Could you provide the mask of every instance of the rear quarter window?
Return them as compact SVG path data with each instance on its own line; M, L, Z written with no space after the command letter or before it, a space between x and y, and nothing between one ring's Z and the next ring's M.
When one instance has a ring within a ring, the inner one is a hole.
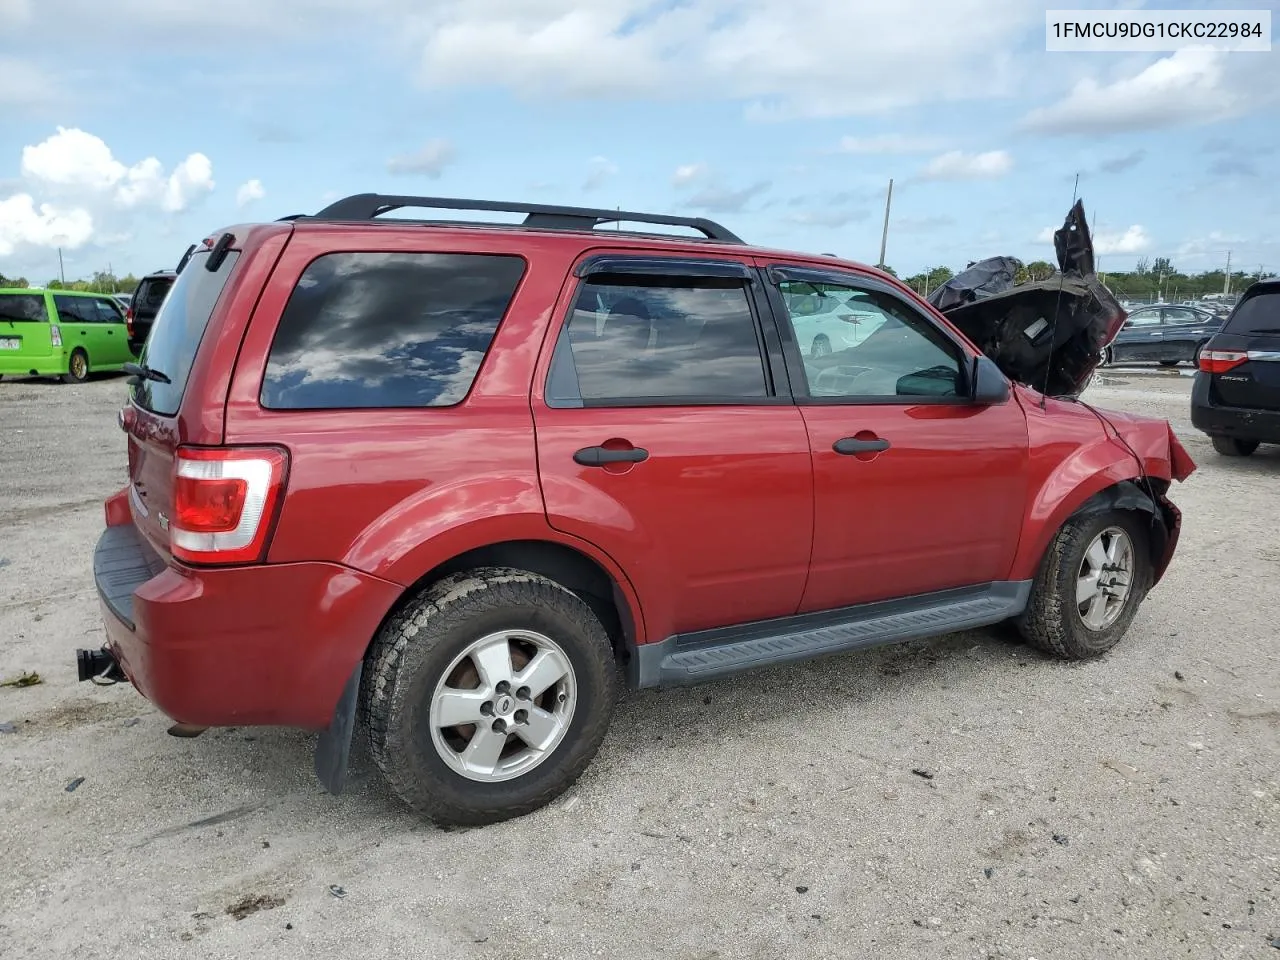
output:
M157 315L140 359L142 364L165 375L171 381L144 380L132 387L132 399L140 406L160 415L171 416L177 414L194 360L218 299L240 256L239 251L228 251L215 272L206 269L210 252L202 251L192 256L174 283Z
M152 279L142 281L134 297L132 305L134 310L153 313L159 310L163 303L166 296L173 284L173 279Z
M34 294L0 294L0 321L23 322L48 322L48 315L44 295Z
M282 314L271 347L260 398L267 409L314 409L446 407L460 403L470 390L526 267L522 257L503 255L413 253L334 253L317 258L304 270Z
M1223 332L1234 334L1273 334L1280 335L1280 289L1253 295L1242 301L1227 323Z

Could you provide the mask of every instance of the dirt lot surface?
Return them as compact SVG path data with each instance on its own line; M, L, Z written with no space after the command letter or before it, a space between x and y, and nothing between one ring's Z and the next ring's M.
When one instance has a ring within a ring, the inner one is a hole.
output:
M1277 957L1268 940L1280 936L1280 525L1280 447L1243 459L1218 458L1188 421L1189 378L1111 371L1088 391L1094 403L1169 417L1202 469L1173 493L1186 515L1180 553L1121 645L1102 661L1064 666L984 631L768 671L709 686L628 696L590 773L555 806L513 823L448 833L417 822L382 787L363 748L356 748L353 786L340 798L324 795L311 774L311 735L281 730L222 729L188 741L165 736L167 721L129 688L76 684L72 650L102 642L90 557L102 523L101 499L124 482L124 444L114 422L125 388L116 377L75 387L28 380L0 385L0 680L37 670L44 683L0 692L0 956L14 958L328 957L536 958L619 957L1238 958Z

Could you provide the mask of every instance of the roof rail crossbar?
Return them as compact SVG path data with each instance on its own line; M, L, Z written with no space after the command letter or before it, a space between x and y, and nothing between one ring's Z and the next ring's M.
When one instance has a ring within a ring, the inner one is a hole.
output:
M540 204L430 197L384 195L368 193L350 196L332 203L308 219L321 220L359 221L372 220L382 214L405 208L421 208L519 213L526 214L524 225L533 228L563 230L593 230L599 225L624 222L687 227L697 230L709 239L741 245L742 240L719 223L708 219L614 210Z

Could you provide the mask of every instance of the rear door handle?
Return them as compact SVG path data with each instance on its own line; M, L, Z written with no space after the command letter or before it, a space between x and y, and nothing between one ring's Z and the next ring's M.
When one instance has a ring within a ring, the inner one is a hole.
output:
M837 454L846 455L853 455L866 452L880 452L888 449L891 445L887 439L880 438L872 439L859 439L855 437L847 437L837 440L833 445L833 449Z
M648 451L643 448L611 449L600 446L593 446L580 449L574 453L573 458L578 465L597 467L615 463L638 463L647 460L649 455Z

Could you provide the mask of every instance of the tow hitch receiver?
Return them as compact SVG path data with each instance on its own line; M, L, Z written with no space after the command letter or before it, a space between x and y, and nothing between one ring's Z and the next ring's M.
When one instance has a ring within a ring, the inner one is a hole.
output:
M78 681L91 681L102 684L121 682L127 679L112 653L105 648L95 650L77 649L76 654Z

